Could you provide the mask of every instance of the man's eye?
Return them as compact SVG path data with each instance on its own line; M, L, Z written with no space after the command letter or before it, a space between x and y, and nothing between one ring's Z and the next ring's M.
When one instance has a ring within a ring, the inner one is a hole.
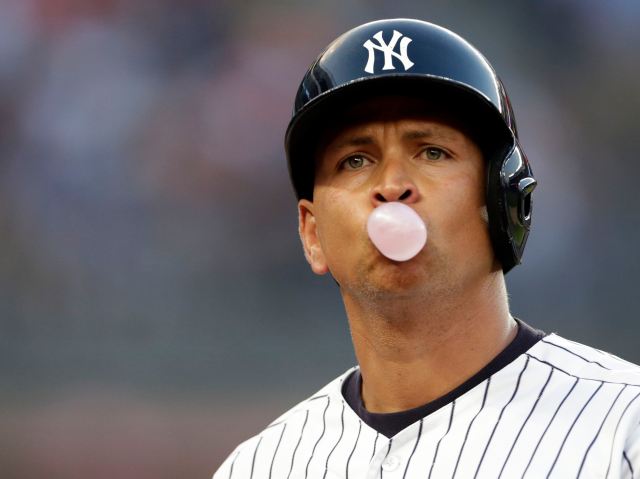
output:
M424 150L424 153L428 160L438 160L442 158L445 153L442 149L435 147L429 147Z
M343 169L354 170L359 169L364 166L368 160L362 156L351 156L343 161L341 165Z

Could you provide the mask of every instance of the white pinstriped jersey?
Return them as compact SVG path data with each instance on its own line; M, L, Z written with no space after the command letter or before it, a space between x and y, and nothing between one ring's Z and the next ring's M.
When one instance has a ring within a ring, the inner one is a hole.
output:
M347 372L279 418L258 435L239 445L214 475L214 479L311 479L506 478L640 478L640 367L603 352L550 334L506 366L451 402L389 438L372 429L351 409L342 396L341 383L353 370Z

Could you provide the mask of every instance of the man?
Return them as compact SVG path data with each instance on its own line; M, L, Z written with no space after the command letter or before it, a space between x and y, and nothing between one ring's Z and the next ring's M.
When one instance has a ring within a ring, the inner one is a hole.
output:
M485 58L462 38L440 27L416 20L398 19L366 23L336 39L309 69L300 87L286 138L290 173L299 202L299 228L306 258L315 274L330 273L338 284L344 302L359 366L345 373L241 445L229 457L213 478L397 478L634 477L640 469L640 368L611 355L534 329L509 315L504 274L520 262L531 222L531 193L536 183L518 141L512 110L502 84ZM401 204L413 210L426 225L427 240L416 255L403 261L390 259L367 228L374 211L386 204Z

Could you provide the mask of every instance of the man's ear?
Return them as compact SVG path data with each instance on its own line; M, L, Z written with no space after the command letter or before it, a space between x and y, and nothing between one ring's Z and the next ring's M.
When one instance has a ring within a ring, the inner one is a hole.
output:
M327 266L326 259L319 240L316 221L313 211L313 204L310 200L302 199L298 201L299 224L299 234L303 246L305 257L311 267L312 271L319 275L324 275L329 271Z

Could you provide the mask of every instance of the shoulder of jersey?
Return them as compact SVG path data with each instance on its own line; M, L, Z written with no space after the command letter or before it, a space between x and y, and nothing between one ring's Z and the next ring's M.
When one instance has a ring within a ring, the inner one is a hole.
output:
M358 367L356 366L348 370L333 380L308 398L302 401L283 414L271 423L261 432L238 445L235 449L227 458L212 478L224 477L223 472L228 475L233 463L243 451L255 449L257 441L279 439L275 436L279 436L283 429L277 426L283 426L290 422L304 420L304 417L317 409L324 409L329 399L327 398L341 398L341 384L346 377ZM244 458L248 454L242 454Z
M543 338L526 353L532 360L543 363L568 375L582 379L591 379L608 383L616 383L640 386L640 366L627 361L609 353L583 344L566 339L554 333Z

